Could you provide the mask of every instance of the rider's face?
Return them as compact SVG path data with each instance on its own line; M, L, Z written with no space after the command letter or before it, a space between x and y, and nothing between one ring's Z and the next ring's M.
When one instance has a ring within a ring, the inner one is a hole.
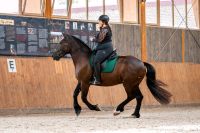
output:
M103 23L100 19L98 24L99 28L102 28L104 23Z

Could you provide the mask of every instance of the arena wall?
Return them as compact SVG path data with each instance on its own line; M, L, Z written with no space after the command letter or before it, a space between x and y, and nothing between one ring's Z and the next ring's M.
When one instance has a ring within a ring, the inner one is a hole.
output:
M0 109L34 109L57 108L72 108L73 106L72 95L73 97L73 91L77 84L77 80L75 79L73 63L71 59L62 59L58 62L54 61L49 57L30 57L32 58L0 56ZM156 62L150 62L155 66L157 73L157 78L165 82L169 87L165 88L173 94L171 105L184 104L200 104L200 74L199 67L200 69L200 64L184 63ZM126 96L122 85L118 85L111 87L91 87L89 92L88 99L94 104L98 103L103 107L114 107L118 105ZM152 96L150 92L147 88L144 80L140 87L144 96L143 105L160 105ZM15 59L16 61L17 73L8 73L7 59L10 58ZM79 100L81 105L85 106L80 100ZM130 103L134 105L134 102Z

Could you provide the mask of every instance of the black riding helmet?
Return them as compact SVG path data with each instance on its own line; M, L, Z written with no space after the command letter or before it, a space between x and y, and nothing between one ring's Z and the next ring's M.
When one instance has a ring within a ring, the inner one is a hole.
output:
M109 22L109 17L106 15L101 15L98 20L100 20L104 22Z

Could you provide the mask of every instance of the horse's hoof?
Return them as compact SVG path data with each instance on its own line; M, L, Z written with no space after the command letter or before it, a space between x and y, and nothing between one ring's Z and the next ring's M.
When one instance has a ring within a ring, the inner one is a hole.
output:
M132 114L132 117L135 118L140 118L140 114Z
M119 114L122 112L118 111L115 110L113 114L115 116L119 115Z
M81 107L79 107L75 108L76 117L77 116L79 116L81 112Z
M79 116L81 112L81 110L76 110L75 112L77 117L78 116Z
M100 107L97 105L99 104L95 105L95 109L93 110L97 111L101 111Z

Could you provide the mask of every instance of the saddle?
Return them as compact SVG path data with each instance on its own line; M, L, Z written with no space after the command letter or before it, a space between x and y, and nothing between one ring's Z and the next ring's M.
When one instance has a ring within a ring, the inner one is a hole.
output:
M114 69L118 58L118 56L115 48L105 59L105 61L104 59L101 63L101 72L104 73L109 73L113 72ZM95 55L95 53L92 53L92 54L90 58L90 64L93 68L93 59Z

